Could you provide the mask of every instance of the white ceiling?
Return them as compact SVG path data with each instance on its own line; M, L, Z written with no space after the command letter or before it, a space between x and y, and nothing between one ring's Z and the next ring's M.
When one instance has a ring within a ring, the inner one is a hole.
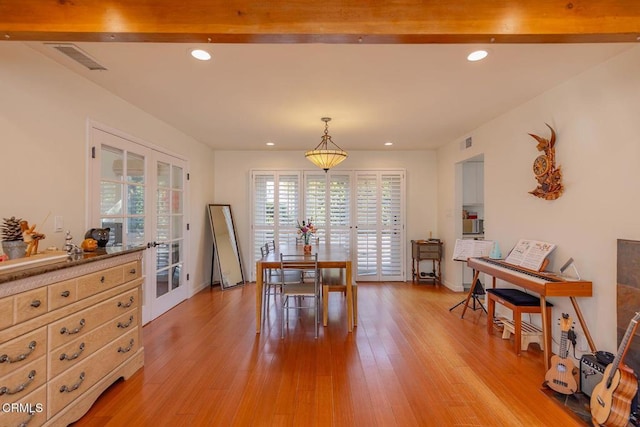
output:
M26 43L31 47L203 143L220 150L309 150L319 143L324 129L321 116L333 117L328 130L335 142L347 151L389 149L382 144L392 140L392 150L409 150L434 148L467 135L478 126L634 45L630 44L514 44L492 45L485 60L471 64L465 57L479 46L462 45L226 44L205 45L214 57L210 62L198 62L187 54L196 45L184 44L122 43L75 43L108 71L90 71L42 43ZM267 141L275 142L275 147L265 147Z

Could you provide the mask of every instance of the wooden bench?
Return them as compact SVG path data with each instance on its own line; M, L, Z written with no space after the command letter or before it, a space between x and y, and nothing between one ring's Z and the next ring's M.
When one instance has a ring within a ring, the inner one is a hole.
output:
M346 281L344 269L322 269L321 272L323 311L323 325L327 327L328 321L328 302L329 292L340 292L347 296L346 289ZM353 301L350 301L347 297L347 312L349 312L349 305L351 305L351 310L353 314L353 320L347 319L349 322L353 321L353 326L357 326L357 286L355 281L352 282L352 295Z
M527 322L521 322L521 348L526 351L530 343L538 343L541 350L544 350L544 345L542 337L544 332L538 327ZM503 323L503 332L502 339L510 339L511 335L515 333L515 321L502 317L498 319Z
M487 309L488 315L487 330L490 335L493 331L493 321L495 313L495 306L496 302L512 310L513 314L513 326L515 338L514 345L516 354L520 356L522 347L522 322L522 314L525 313L541 314L540 299L534 295L528 294L518 289L504 288L494 288L486 290L487 296ZM551 329L551 312L552 304L546 302L546 327L549 332Z

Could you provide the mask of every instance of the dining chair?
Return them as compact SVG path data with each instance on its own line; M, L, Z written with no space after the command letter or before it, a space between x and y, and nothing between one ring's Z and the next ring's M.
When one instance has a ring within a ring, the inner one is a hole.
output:
M263 274L263 320L264 320L269 309L270 300L270 296L274 294L274 302L275 300L275 296L281 288L281 281L279 269L270 269L264 269ZM271 248L274 243L273 239L260 247L262 258L264 258L272 251ZM299 277L299 275L295 277Z
M347 296L346 275L344 269L337 269L325 268L321 270L322 292L323 314L323 325L327 327L328 321L328 301L330 292L340 292L346 297L347 313L349 312L349 305L353 314L352 319L347 319L348 322L353 322L353 326L357 326L357 318L358 314L357 305L357 285L354 279L352 282L352 300Z
M315 324L315 338L318 338L320 299L320 294L318 262L318 255L316 253L310 256L300 255L280 255L280 266L282 290L281 292L282 306L281 338L284 338L285 328L285 323L288 323L288 314L290 310L314 310ZM286 281L287 273L291 271L301 272L314 272L313 277L306 279L303 273L303 281ZM303 302L308 299L312 300L310 305L304 305Z

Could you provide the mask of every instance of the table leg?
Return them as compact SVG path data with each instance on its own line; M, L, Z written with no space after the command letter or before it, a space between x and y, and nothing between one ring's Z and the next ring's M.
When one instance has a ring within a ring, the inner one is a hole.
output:
M354 302L353 298L352 277L352 265L351 261L346 261L346 284L347 300L348 302L347 307L348 329L349 333L353 331L353 323L354 325L353 316L353 308Z
M262 302L263 290L263 270L261 261L257 261L256 266L256 321L256 334L259 334L261 331L261 320L262 308L263 300Z
M546 301L545 297L541 294L540 300L542 323L543 335L544 343L544 347L543 351L544 355L545 371L548 371L550 367L551 347L551 341L550 320L548 317L547 312Z

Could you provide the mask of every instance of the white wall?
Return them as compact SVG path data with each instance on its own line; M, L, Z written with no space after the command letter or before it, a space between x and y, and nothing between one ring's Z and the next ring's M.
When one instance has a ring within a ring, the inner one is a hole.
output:
M350 152L348 158L335 170L371 169L381 169L390 168L406 170L406 202L407 210L406 221L407 279L410 280L410 240L428 238L430 230L437 238L437 201L436 197L437 181L437 159L435 151L400 151L384 151ZM250 169L301 170L314 170L315 166L304 158L304 150L294 152L290 151L217 151L215 161L215 199L210 203L227 203L231 204L238 235L245 271L251 271L251 263L255 262L249 246L251 237L250 222L251 218L250 205ZM348 141L342 141L340 145L348 151Z
M593 297L578 299L597 348L616 353L616 239L640 240L638 214L640 207L638 184L640 177L640 47L636 47L572 79L473 131L473 148L462 151L459 144L467 134L438 150L438 187L440 233L447 243L456 238L455 173L456 163L484 152L485 170L485 237L498 242L504 255L520 238L529 238L556 243L558 247L552 255L549 269L556 271L567 258L573 257L582 277L593 282ZM545 121L557 131L556 162L563 170L565 194L556 201L542 200L528 194L536 185L532 169L533 160L537 157L536 143L527 133L549 137ZM447 245L444 277L448 286L455 287L460 279L460 266L450 260L452 245ZM563 311L577 319L567 298L550 298L555 305L553 318L557 319ZM577 333L582 337L582 331L576 326Z
M64 218L64 228L69 230L78 244L91 224L85 224L87 149L87 120L93 120L180 155L189 160L190 174L191 241L188 250L193 261L190 267L192 292L208 282L208 266L211 254L209 231L205 227L206 204L213 196L213 151L173 128L18 42L0 43L0 174L0 217L22 217L37 225L47 236L40 246L64 246L64 233L53 233L53 217L58 215ZM50 211L51 215L45 224L40 224Z

